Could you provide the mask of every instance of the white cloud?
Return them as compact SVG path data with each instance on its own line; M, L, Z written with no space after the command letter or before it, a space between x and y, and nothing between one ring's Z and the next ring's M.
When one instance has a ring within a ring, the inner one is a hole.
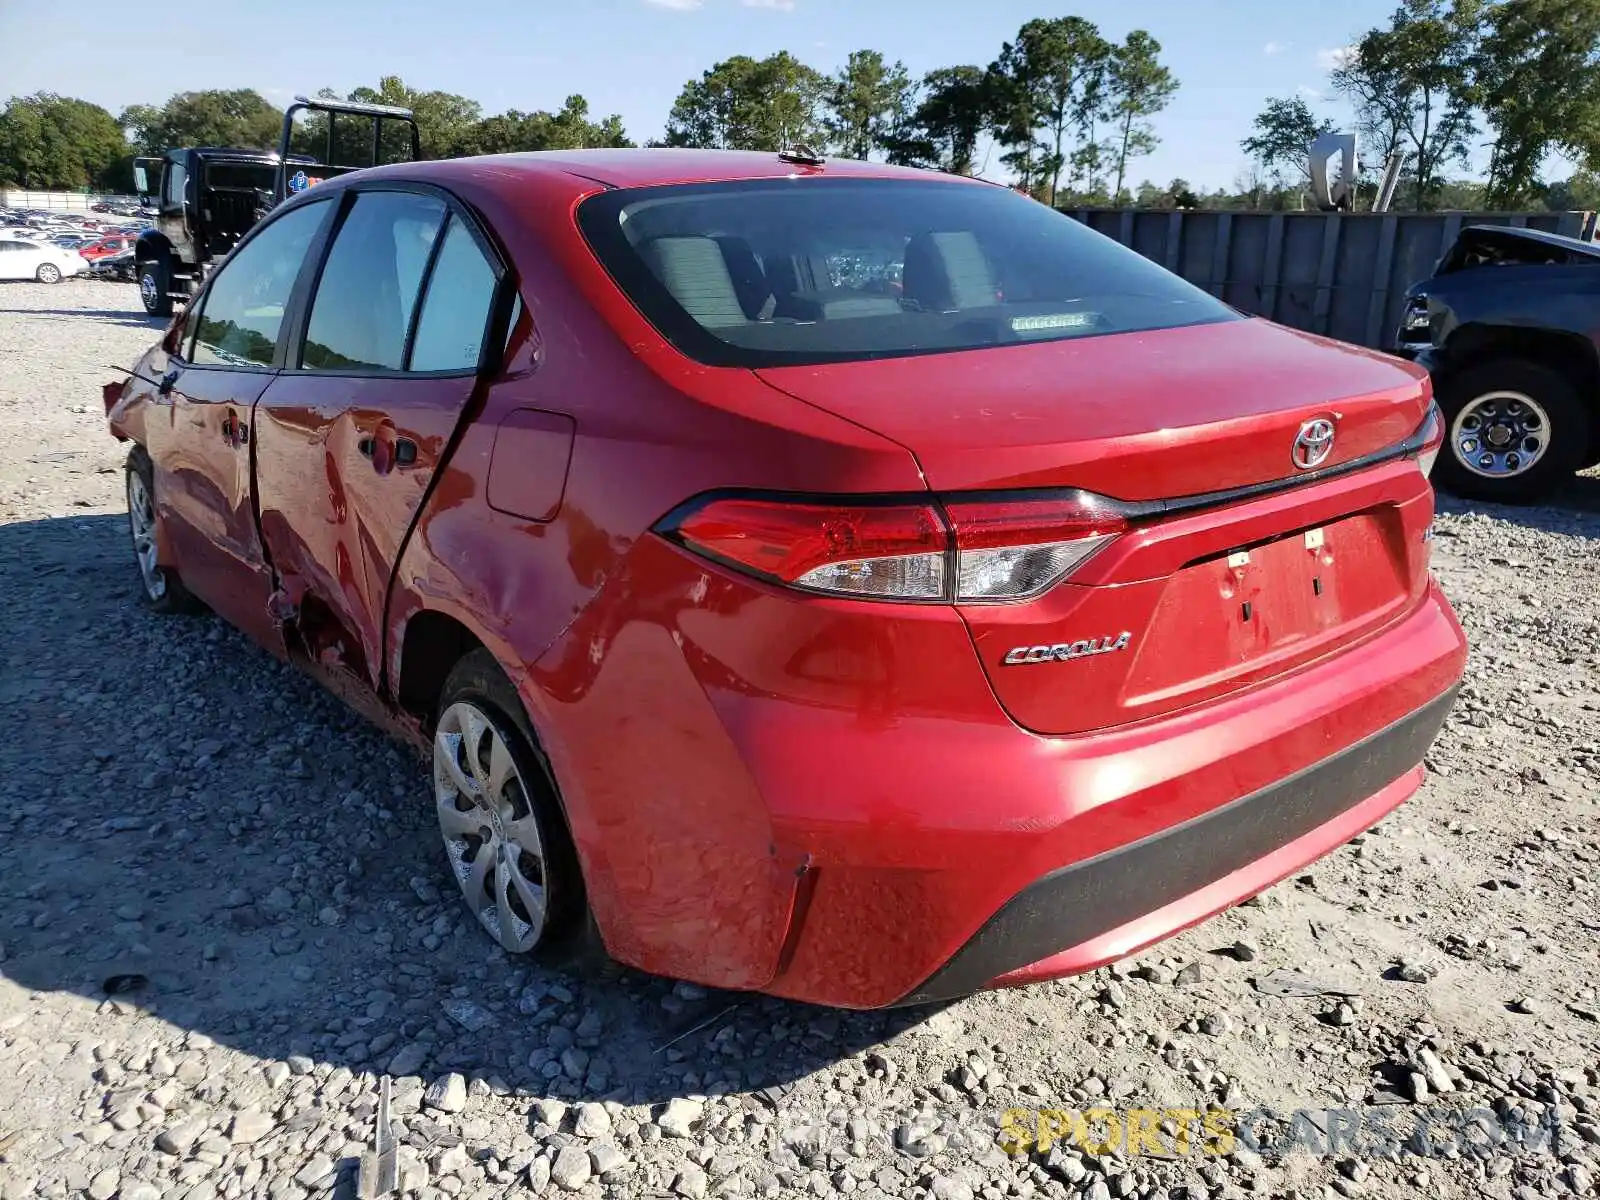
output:
M1270 41L1262 48L1262 53L1266 56L1271 57L1280 55L1288 48L1286 44L1276 41Z
M1297 95L1307 100L1315 102L1319 102L1324 99L1324 94L1318 89L1305 85L1301 85L1296 89Z
M703 0L646 0L646 3L662 8L677 11L693 11L702 7Z
M1316 63L1319 68L1326 71L1332 71L1349 64L1353 59L1356 53L1356 48L1353 44L1334 48L1321 49L1316 52Z
M744 7L784 11L792 11L795 7L795 0L743 0Z

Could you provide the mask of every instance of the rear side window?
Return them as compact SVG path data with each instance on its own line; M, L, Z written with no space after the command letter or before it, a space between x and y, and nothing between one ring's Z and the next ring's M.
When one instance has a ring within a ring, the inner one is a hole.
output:
M406 192L376 191L359 194L334 239L313 300L302 355L302 367L327 370L401 370L403 365L406 341L428 260L446 217L446 205L435 197Z
M753 367L845 361L972 349L1244 319L1212 296L1080 223L1008 189L956 182L891 179L852 180L804 178L614 190L592 196L579 207L579 225L604 266L654 326L683 352L709 365Z
M428 283L428 289L417 324L409 369L416 372L473 370L478 366L495 294L496 282L495 271L460 218L452 217Z
M192 363L233 366L272 366L286 306L310 246L327 212L325 200L292 209L270 223L229 257L208 285L191 355Z

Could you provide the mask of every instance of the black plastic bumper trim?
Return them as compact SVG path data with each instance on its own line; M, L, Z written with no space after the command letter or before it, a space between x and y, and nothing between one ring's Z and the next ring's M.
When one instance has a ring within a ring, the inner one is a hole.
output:
M1045 875L1014 896L936 973L897 1003L901 1005L932 1003L972 994L996 978L1074 947L1201 889L1314 830L1372 796L1420 763L1456 700L1455 687L1399 721L1336 754L1263 789L1156 834Z

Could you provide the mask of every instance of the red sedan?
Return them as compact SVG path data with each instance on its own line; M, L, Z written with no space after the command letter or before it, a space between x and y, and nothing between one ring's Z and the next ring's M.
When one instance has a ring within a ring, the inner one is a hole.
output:
M160 611L204 605L432 753L432 797L450 870L484 929L506 949L570 961L614 960L702 983L858 1008L921 1002L1083 971L1124 957L1259 891L1365 830L1414 792L1465 667L1463 632L1430 575L1431 465L1442 435L1425 374L1408 363L1250 318L1065 216L999 186L908 170L772 154L641 150L537 154L398 165L335 178L284 204L245 238L129 380L105 389L111 431L127 441L131 533L147 602Z
M101 237L78 248L78 253L90 262L124 252L133 249L136 239L133 235L114 234Z

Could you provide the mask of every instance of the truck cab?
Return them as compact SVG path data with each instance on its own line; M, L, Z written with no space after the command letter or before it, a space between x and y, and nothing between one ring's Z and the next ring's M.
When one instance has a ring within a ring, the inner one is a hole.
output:
M278 202L324 179L387 161L412 161L421 157L415 121L410 110L388 106L298 97L285 113L279 147L276 151L222 147L174 148L159 157L138 157L134 163L135 180L142 204L153 207L154 224L140 235L135 247L136 274L145 311L165 317L196 293L207 274ZM296 144L317 143L322 155L291 152ZM350 137L352 118L366 127ZM304 112L309 118L297 127L296 118ZM398 127L401 137L386 136Z

